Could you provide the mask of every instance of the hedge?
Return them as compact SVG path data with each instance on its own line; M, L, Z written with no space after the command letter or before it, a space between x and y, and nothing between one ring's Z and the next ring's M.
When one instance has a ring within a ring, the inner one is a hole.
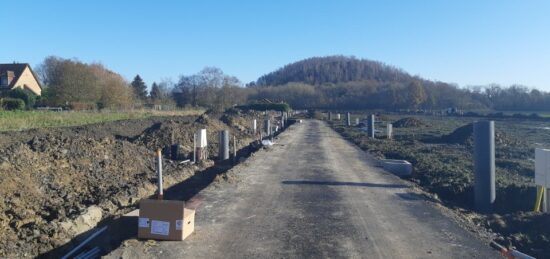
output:
M1 107L6 110L24 110L25 108L25 104L24 100L16 98L5 98L0 100Z

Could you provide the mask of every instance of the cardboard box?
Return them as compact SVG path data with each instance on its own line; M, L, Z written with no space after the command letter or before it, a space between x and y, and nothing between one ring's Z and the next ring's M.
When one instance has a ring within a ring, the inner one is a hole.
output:
M138 238L143 239L168 240L177 241L183 240L191 234L194 230L194 221L195 211L184 207L185 203L183 201L167 200L151 200L145 199L140 201L140 206L138 222Z

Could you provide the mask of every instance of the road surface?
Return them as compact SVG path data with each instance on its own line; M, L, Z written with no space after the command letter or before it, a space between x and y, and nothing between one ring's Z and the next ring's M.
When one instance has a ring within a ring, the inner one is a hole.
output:
M342 138L323 122L305 119L304 123L294 125L282 134L272 149L261 151L229 172L236 177L236 181L209 186L198 195L202 202L197 211L195 233L183 242L157 242L130 240L108 254L107 258L324 258L332 257L341 258L499 258L497 254L489 248L488 244L462 228L433 203L428 201L411 189L410 184L378 168L368 155Z

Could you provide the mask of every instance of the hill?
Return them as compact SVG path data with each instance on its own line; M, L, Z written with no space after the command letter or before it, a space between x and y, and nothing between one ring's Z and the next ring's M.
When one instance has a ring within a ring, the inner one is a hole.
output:
M328 56L326 57L313 57L289 64L273 72L267 74L259 78L256 83L257 86L266 86L281 85L293 82L298 82L313 85L318 85L326 83L335 83L355 81L371 80L379 82L401 82L410 81L413 77L399 68L387 65L381 62L364 59L358 59L353 57L339 56Z
M253 90L249 97L253 99L267 99L286 102L296 108L347 109L384 109L388 110L403 109L417 109L438 110L453 107L466 110L542 111L550 111L550 93L518 85L503 87L495 84L468 88L461 88L454 84L437 81L426 80L418 76L413 76L401 69L376 61L343 56L311 57L310 58L289 64L273 72L261 76L256 82L249 84L249 89Z
M401 69L376 61L343 56L312 57L310 58L289 64L275 71L262 76L253 84L248 86L256 90L251 99L267 99L286 102L296 108L353 109L428 109L453 107L470 108L482 108L486 107L477 100L473 100L468 91L446 83L429 81L416 76L412 76Z

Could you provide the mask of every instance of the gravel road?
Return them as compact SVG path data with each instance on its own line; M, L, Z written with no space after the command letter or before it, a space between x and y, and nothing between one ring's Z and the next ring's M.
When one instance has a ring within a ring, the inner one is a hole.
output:
M461 227L454 219L412 188L409 183L380 169L367 154L343 139L323 122L314 120L306 120L302 123L294 125L281 134L273 147L259 152L229 172L236 180L212 185L201 192L195 199L201 201L197 213L195 233L183 242L158 242L129 240L106 256L108 258L324 258L332 257L343 258L500 258L486 243Z

